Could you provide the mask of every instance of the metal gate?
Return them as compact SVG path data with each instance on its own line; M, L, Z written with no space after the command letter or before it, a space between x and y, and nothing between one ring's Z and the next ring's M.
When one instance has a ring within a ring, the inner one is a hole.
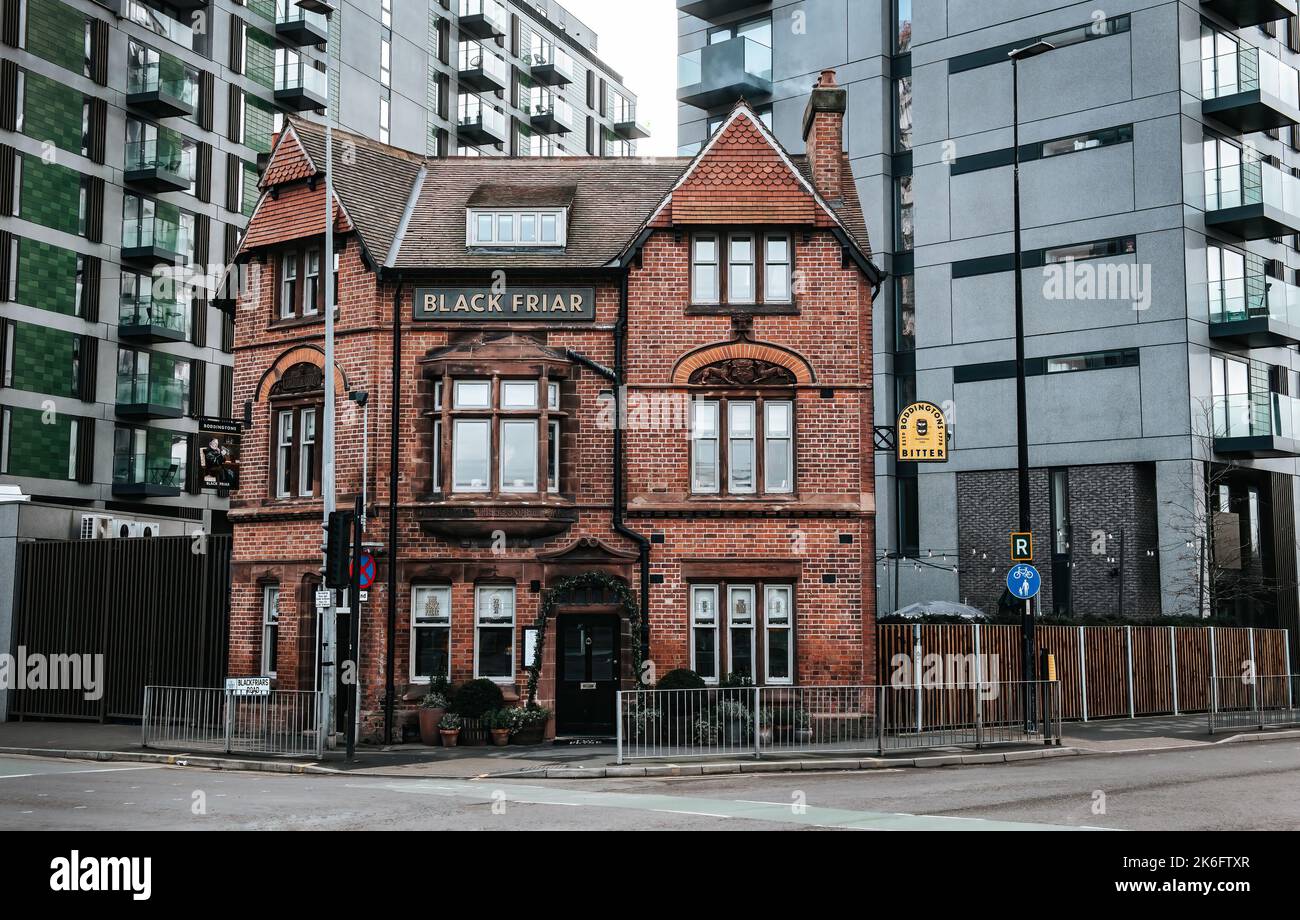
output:
M323 736L319 729L323 694L319 691L293 691L273 690L265 696L240 696L220 688L167 687L150 686L145 688L142 741L144 747L187 751L220 751L226 753L248 753L322 758L323 754Z

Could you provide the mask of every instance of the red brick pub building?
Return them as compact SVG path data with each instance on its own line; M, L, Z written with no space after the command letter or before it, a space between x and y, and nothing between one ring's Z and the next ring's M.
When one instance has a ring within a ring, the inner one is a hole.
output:
M359 609L362 736L383 737L391 691L393 740L398 741L431 674L498 680L509 699L528 698L531 651L541 647L535 699L553 708L560 735L612 735L615 689L639 687L672 668L691 668L712 683L743 674L763 685L869 684L874 678L871 306L879 283L842 140L845 94L828 71L812 96L805 122L808 155L790 156L743 102L697 157L660 159L421 158L349 134L336 135L337 367L326 373L323 352L323 133L316 125L294 120L277 141L241 254L249 282L236 307L236 400L252 408L232 518L235 542L230 661L234 675L272 674L279 689L317 688L323 400L337 400L337 501L346 509L364 487L368 542L380 544L378 580ZM397 441L395 477L389 462L392 431ZM348 394L369 394L364 411Z

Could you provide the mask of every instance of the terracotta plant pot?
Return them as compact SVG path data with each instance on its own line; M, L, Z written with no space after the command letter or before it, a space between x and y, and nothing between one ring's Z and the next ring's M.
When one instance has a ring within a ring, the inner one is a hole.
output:
M440 728L439 732L443 746L448 747L456 747L460 729L452 730L441 730Z
M492 728L491 732L492 740L495 746L505 746L509 744L510 738L510 729L505 729Z
M422 708L419 712L419 726L421 743L428 746L433 746L437 744L439 739L439 733L438 726L445 712L445 708L436 709Z

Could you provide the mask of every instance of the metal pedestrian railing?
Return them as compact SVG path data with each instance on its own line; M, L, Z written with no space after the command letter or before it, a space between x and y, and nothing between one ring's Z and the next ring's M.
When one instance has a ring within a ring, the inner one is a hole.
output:
M212 750L228 753L249 753L322 758L324 735L318 730L323 698L321 692L272 690L265 696L240 696L224 689L146 686L142 730L144 747L190 751Z
M895 687L874 685L722 687L688 690L618 691L617 762L637 759L714 758L892 752L1013 743L1060 744L1060 691L1056 681L1013 681Z
M1210 678L1209 733L1228 729L1279 727L1300 724L1300 675L1240 675Z

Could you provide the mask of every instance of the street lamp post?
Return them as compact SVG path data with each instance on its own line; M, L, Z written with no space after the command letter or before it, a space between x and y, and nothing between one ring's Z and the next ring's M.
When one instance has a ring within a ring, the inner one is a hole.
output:
M327 530L332 513L336 510L334 369L335 365L335 299L333 265L333 237L332 124L334 113L333 100L328 100L326 105L325 128L324 236L322 272L326 280L324 301L325 313L322 442L322 465L323 531ZM319 640L321 647L320 681L323 692L319 730L328 738L332 738L336 703L336 677L338 664L337 615L337 595L332 590L329 607L322 611ZM330 20L334 11L332 4L318 0L296 0L296 5L308 11L322 14ZM326 93L330 93L333 41L326 44L325 61ZM356 601L354 596L350 601L355 613Z
M1009 54L1013 71L1013 212L1016 374L1017 454L1019 531L1032 534L1026 392L1022 241L1020 194L1020 164L1018 70L1020 62L1053 50L1055 46L1045 41L1038 41L1028 46L1012 50ZM1026 681L1025 708L1026 725L1031 724L1034 711L1034 681L1036 674L1034 655L1034 623L1030 599L1025 599L1022 617L1022 673Z

